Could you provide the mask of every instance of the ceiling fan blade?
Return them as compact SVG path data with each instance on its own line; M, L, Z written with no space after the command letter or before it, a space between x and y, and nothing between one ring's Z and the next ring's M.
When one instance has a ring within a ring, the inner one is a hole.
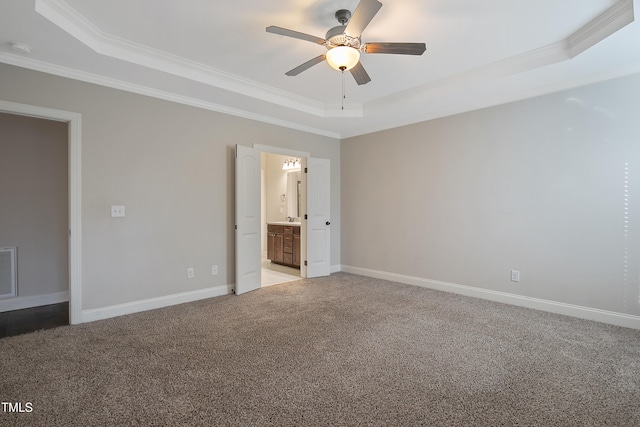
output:
M299 32L283 28L275 26L270 26L266 28L267 32L304 40L319 44L319 45L323 45L326 43L325 39L320 38L315 36Z
M345 29L345 33L351 37L358 38L382 6L382 3L376 0L361 0L354 12Z
M422 55L426 49L426 43L379 43L375 42L373 43L366 43L364 46L364 51L369 54L393 54L416 55Z
M362 85L367 83L371 81L370 77L362 65L359 61L350 71L351 73L358 85Z
M295 76L317 64L325 60L325 54L323 54L319 56L312 59L285 73L288 76Z

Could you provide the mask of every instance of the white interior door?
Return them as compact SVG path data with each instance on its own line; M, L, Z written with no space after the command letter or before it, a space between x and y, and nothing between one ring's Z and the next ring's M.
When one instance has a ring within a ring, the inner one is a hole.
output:
M261 152L253 148L236 145L236 185L235 189L236 205L236 225L235 236L236 258L236 280L235 293L239 295L260 288L261 284L261 261L260 257L261 247L261 184L260 180L261 162Z
M330 261L330 161L326 159L319 159L309 158L307 162L308 171L307 176L307 259L307 277L317 277L330 275L331 266Z

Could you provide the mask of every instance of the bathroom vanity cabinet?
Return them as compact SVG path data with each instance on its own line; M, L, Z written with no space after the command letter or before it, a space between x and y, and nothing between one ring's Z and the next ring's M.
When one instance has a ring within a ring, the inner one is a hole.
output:
M267 258L272 262L298 268L300 267L300 225L291 225L284 223L288 225L278 224L267 224Z

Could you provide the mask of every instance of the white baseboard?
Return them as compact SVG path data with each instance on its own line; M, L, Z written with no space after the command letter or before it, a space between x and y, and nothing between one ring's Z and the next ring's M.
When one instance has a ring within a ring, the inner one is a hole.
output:
M148 299L110 306L93 309L83 310L81 323L91 322L134 313L200 300L229 294L232 287L225 285L193 291L186 292Z
M4 299L0 299L0 312L4 312L29 308L60 303L69 301L69 291L65 291L51 294L19 297L15 297Z
M341 265L341 271L354 274L381 279L437 290L443 291L519 306L590 320L636 329L640 329L640 316L631 315L559 302L496 291L464 285L427 279L411 276L345 265Z

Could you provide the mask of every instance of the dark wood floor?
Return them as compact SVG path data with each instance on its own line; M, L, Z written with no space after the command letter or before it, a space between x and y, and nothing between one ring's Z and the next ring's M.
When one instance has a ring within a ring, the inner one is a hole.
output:
M31 308L0 313L0 338L19 335L44 329L48 329L69 324L69 303L63 303Z

